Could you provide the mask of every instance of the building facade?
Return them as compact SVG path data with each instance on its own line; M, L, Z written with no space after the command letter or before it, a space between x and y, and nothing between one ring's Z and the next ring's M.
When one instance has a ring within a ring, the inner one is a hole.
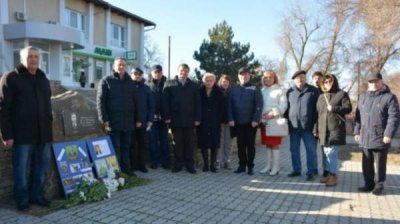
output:
M80 74L85 72L87 88L95 88L99 80L111 72L113 59L117 57L125 57L130 67L142 66L144 62L144 32L155 28L155 23L112 5L105 1L99 0L0 0L0 70L2 74L13 69L20 62L19 50L27 46L33 46L40 49L41 58L40 67L47 75L50 80L59 80L63 86L78 87Z

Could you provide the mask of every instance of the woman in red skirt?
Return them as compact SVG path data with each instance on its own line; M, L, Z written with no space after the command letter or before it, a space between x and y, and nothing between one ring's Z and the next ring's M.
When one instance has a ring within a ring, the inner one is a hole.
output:
M268 71L264 71L261 81L262 88L261 90L263 98L263 106L262 121L266 121L283 115L287 108L286 90L278 84L278 80L277 76L275 72L271 70L266 70ZM260 127L261 139L261 143L266 146L267 154L266 166L259 172L263 174L268 173L272 176L279 174L280 166L280 148L282 137L275 137L266 135L265 125L261 123Z

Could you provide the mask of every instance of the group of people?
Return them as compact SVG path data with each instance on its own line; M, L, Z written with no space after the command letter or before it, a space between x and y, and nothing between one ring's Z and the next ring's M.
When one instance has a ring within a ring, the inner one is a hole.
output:
M314 85L306 84L306 71L296 71L292 77L295 85L287 90L279 82L277 74L271 70L263 71L260 88L250 82L251 74L247 67L240 68L237 75L238 84L234 84L228 75L222 74L217 82L216 74L208 73L203 74L201 85L189 78L189 65L180 63L176 78L167 81L160 65L152 65L150 77L145 81L141 68L135 68L128 74L126 59L116 57L113 64L113 73L100 81L97 92L97 107L99 119L105 130L110 134L112 142L116 150L122 172L133 175L135 170L148 172L145 164L146 138L150 149L152 169L163 168L178 172L185 168L189 173L196 174L193 155L195 141L203 156L203 171L217 172L221 168L231 169L231 141L234 136L237 140L239 163L235 173L254 174L255 143L257 129L260 128L261 142L266 148L266 165L260 172L271 176L278 175L280 170L280 148L282 137L269 135L270 131L264 124L271 120L284 117L288 119L292 170L287 177L301 176L300 141L305 144L307 163L306 180L312 181L318 173L316 151L318 144L322 148L323 176L320 181L328 186L337 185L338 157L339 145L346 145L346 124L345 115L352 111L352 105L347 93L339 88L338 78L331 74L314 73L313 77ZM51 88L45 73L39 69L40 54L36 48L30 46L20 50L21 63L12 71L3 76L0 83L0 116L2 137L6 148L12 148L12 157L15 197L18 209L22 211L29 209L31 203L47 206L51 203L44 195L45 177L49 163L52 138L52 125ZM382 194L386 175L386 162L389 147L400 123L399 103L396 97L382 81L382 75L378 73L367 76L368 91L361 96L357 106L354 131L355 139L363 149L362 169L365 183L358 191L372 193L378 195ZM173 164L170 162L168 132L169 128L172 132L174 148ZM376 162L377 178L375 178L374 162ZM26 177L29 167L31 177Z
M307 83L306 71L301 70L294 73L292 77L295 85L287 90L280 85L277 74L271 70L264 70L259 87L250 82L251 76L250 70L244 67L238 71L238 84L234 84L228 75L221 74L219 81L214 73L204 73L200 85L188 78L189 67L186 63L178 66L178 74L174 79L168 80L162 75L162 68L159 64L152 67L150 79L145 82L142 77L144 72L137 68L133 70L133 78L139 97L132 97L131 101L137 106L137 110L121 112L120 119L126 114L142 118L137 120L135 133L131 138L134 144L124 143L124 147L118 146L123 139L117 140L119 130L114 126L109 130L115 145L127 154L120 157L123 171L132 174L135 168L147 173L144 160L145 145L144 141L147 129L151 155L151 168L156 168L161 164L163 168L168 169L170 164L168 157L168 128L172 132L174 147L174 160L172 172L179 172L184 168L191 173L196 173L193 156L194 142L197 134L197 146L201 151L203 162L203 171L217 172L221 167L231 169L231 138L237 137L239 165L234 173L246 172L250 175L254 174L255 142L257 129L260 128L261 142L266 148L266 165L259 172L273 176L278 175L280 170L280 147L283 137L270 135L265 125L270 120L284 117L288 118L292 170L287 177L300 177L302 169L300 147L303 140L306 153L306 181L312 181L318 173L317 148L321 148L323 173L320 182L328 186L337 185L338 157L339 146L346 144L346 115L352 111L352 104L348 94L339 88L338 80L335 75L316 72L312 75L312 84ZM363 149L363 171L365 179L365 185L359 191L372 191L376 194L381 194L385 180L387 151L393 136L399 125L399 111L397 99L383 83L381 74L377 73L367 77L369 87L367 92L361 99L357 108L355 135L356 141L360 142ZM104 94L103 86L110 87L106 80L120 77L116 74L103 78L99 93L99 116L103 124L108 127L110 121L104 118L103 111L122 110L116 104L106 110L102 109ZM375 153L378 160L378 182L374 182L373 158ZM131 167L125 166L123 160L128 158L129 151L136 152ZM385 100L385 107L370 98L379 93ZM371 136L370 129L375 131L371 134L381 132L379 136ZM373 140L382 144L371 144ZM105 97L114 102L113 97ZM119 102L125 105L126 101ZM370 109L377 106L376 110Z

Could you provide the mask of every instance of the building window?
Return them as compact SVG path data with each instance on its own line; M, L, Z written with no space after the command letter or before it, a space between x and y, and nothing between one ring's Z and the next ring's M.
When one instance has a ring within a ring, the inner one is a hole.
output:
M102 61L96 61L95 66L95 76L96 80L100 80L103 76L103 72L104 62Z
M65 21L67 25L71 27L79 30L85 33L86 35L86 16L83 14L74 10L66 9L65 12Z
M115 24L111 24L111 45L114 46L122 48L125 48L125 42L126 36L125 38L126 33L126 29L123 27L119 25Z
M64 76L70 77L69 76L71 75L72 67L72 56L71 51L63 51L63 72Z

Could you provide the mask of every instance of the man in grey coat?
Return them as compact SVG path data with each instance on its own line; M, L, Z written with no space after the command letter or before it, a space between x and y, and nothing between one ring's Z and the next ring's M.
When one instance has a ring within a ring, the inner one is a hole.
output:
M362 168L365 184L357 190L361 192L371 192L376 195L381 195L383 191L386 175L387 153L393 138L399 126L400 118L399 106L397 97L391 93L388 87L382 82L382 74L378 73L367 76L368 84L368 91L360 97L356 114L356 123L354 131L355 136L355 140L359 143L363 150L362 164ZM376 181L375 178L374 158L376 160L377 176Z

